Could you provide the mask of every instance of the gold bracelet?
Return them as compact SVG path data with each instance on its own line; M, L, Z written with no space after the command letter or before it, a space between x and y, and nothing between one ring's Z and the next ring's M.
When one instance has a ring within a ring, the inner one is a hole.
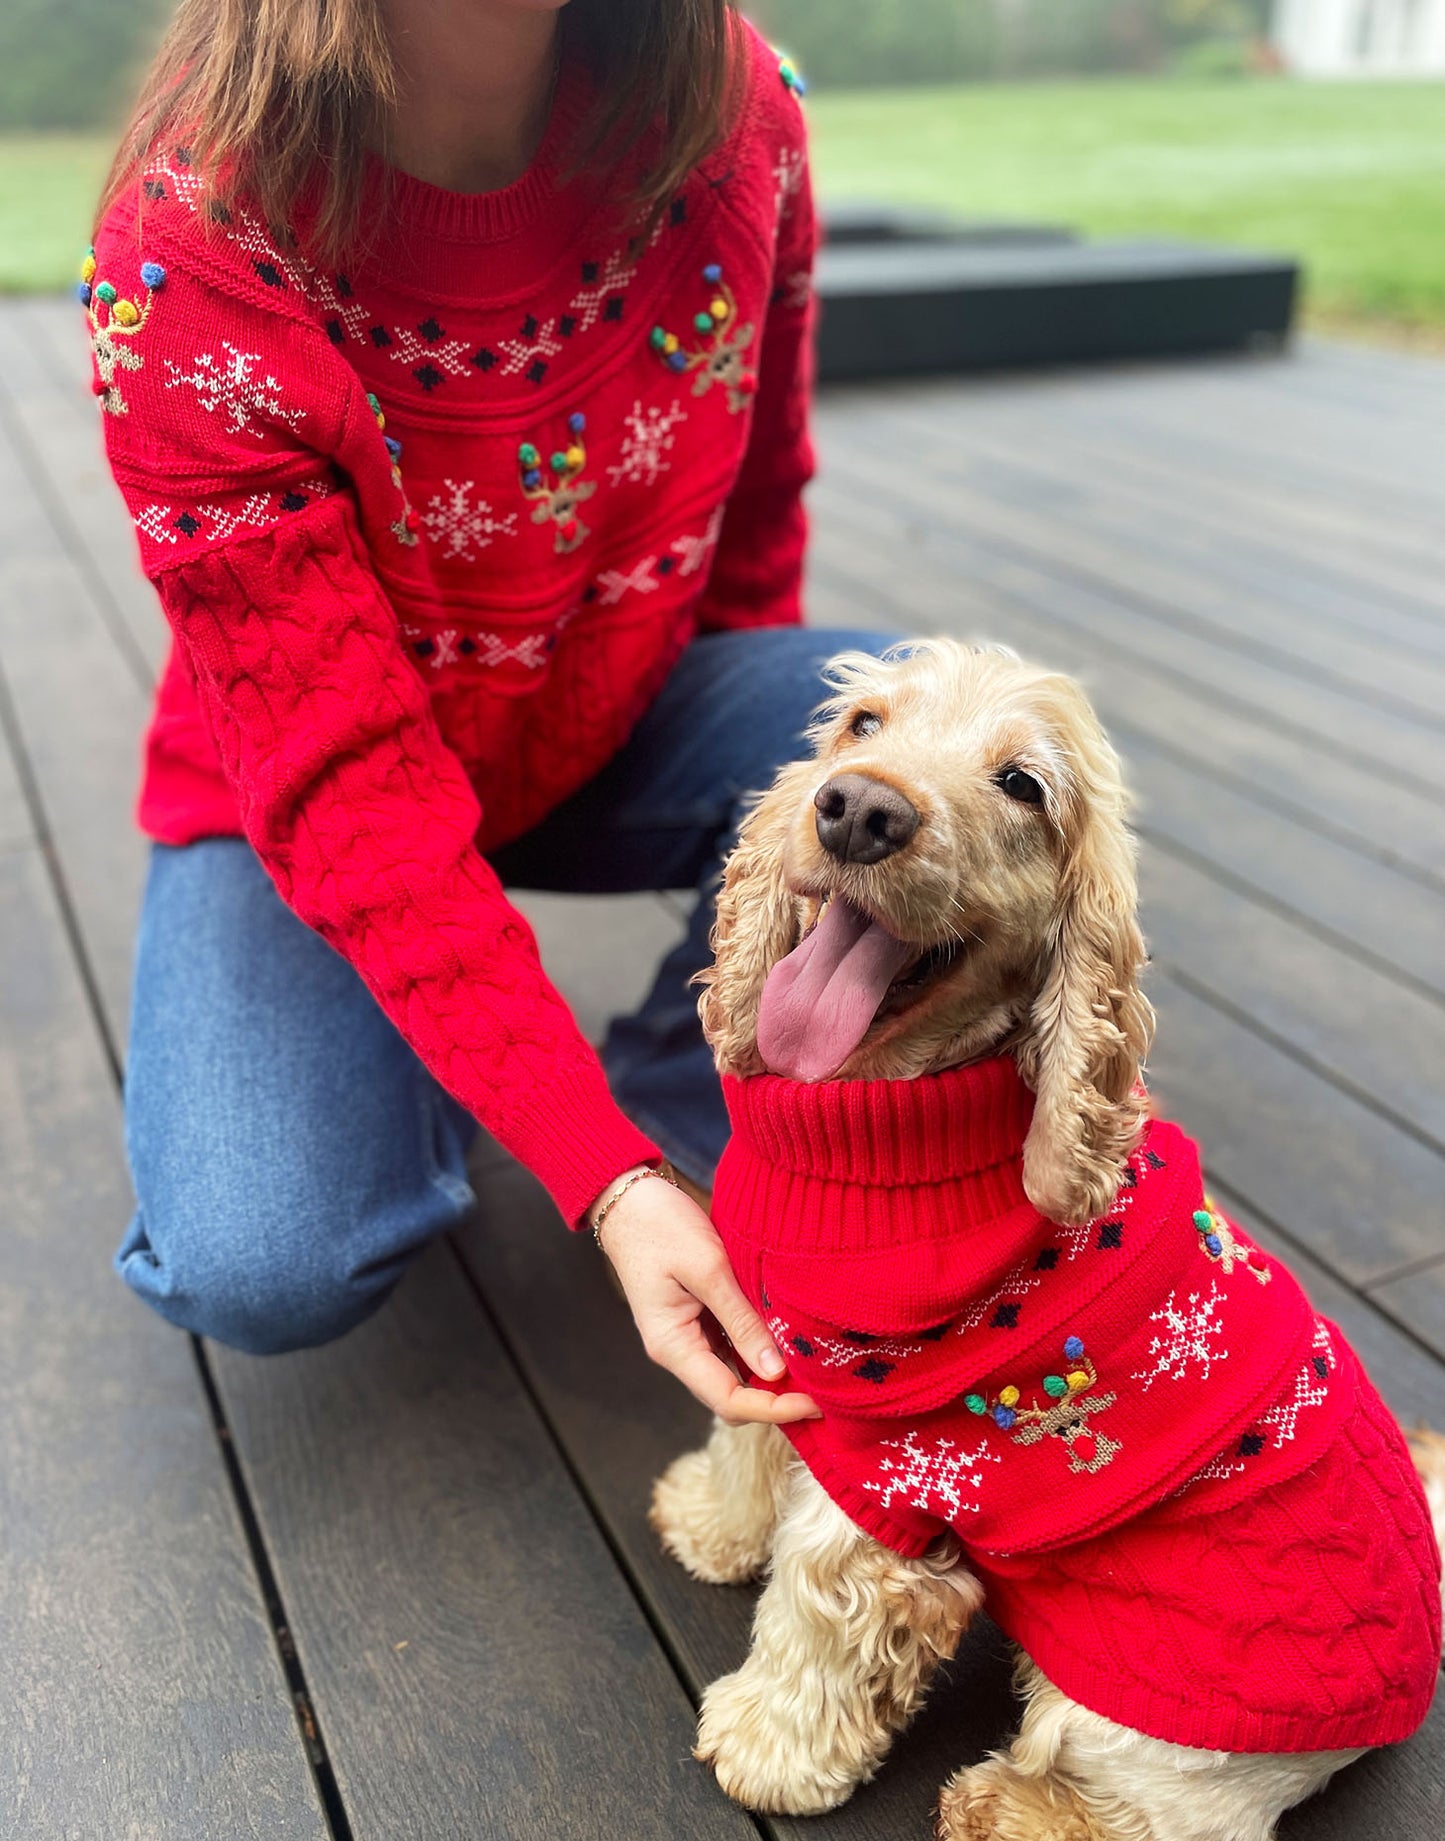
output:
M592 1224L592 1229L597 1245L601 1247L600 1233L607 1217L618 1201L636 1184L648 1178L660 1178L676 1189L680 1186L670 1167L665 1162L659 1165L648 1165L637 1168L622 1180L608 1198Z

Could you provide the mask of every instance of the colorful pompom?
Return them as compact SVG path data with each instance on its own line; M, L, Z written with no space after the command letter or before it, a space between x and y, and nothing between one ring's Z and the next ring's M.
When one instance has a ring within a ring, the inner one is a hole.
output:
M1045 1376L1043 1380L1044 1391L1052 1398L1057 1399L1061 1398L1069 1391L1068 1382L1063 1376L1051 1374Z
M568 430L575 435L581 434L586 426L586 416L580 412L574 412L568 416Z
M112 316L116 323L124 327L133 327L139 320L140 314L135 304L128 299L122 298L115 301L112 311Z
M1065 1342L1063 1352L1069 1360L1076 1361L1082 1358L1085 1352L1083 1343L1077 1336L1070 1336Z
M112 283L103 280L94 289L95 297L108 306L112 305L117 297L117 291Z
M88 282L82 281L77 283L75 291L77 299L82 306L89 306L92 298L92 290Z
M524 468L535 468L540 458L539 452L532 442L525 442L520 445L518 452L519 461Z
M93 282L97 266L93 249L89 250L80 267L80 279L85 282Z
M987 1410L987 1403L984 1397L976 1393L970 1393L965 1396L964 1401L965 1406L970 1413L979 1416L983 1415Z
M160 288L165 282L167 270L160 264L152 261L144 261L140 269L140 277L144 285L152 291Z

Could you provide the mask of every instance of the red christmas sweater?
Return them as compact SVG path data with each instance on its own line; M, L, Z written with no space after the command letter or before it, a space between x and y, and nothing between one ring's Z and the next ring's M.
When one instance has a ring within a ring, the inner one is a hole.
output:
M1295 1279L1232 1226L1204 1197L1197 1148L1174 1124L1151 1122L1109 1210L1082 1228L1065 1228L1040 1216L1022 1190L1022 1149L1034 1102L1008 1056L915 1081L801 1083L770 1076L723 1081L735 1132L717 1175L713 1215L743 1287L767 1319L790 1364L784 1387L808 1391L825 1417L785 1428L799 1453L838 1505L881 1543L919 1555L947 1528L959 1535L998 1624L1076 1701L1132 1728L1184 1745L1247 1751L1331 1750L1401 1740L1421 1723L1434 1691L1441 1650L1440 1562L1423 1494L1401 1434L1337 1327L1316 1316Z
M455 195L402 175L371 170L373 242L342 270L313 265L300 238L273 235L247 208L209 209L184 146L160 148L137 190L106 217L81 283L109 457L174 638L147 740L139 822L167 843L244 833L293 910L349 960L427 1066L549 1189L570 1223L623 1168L658 1153L612 1102L599 1062L541 967L531 929L506 899L483 853L526 831L613 757L695 632L796 622L805 528L800 494L813 466L806 421L815 236L799 101L776 56L750 31L747 93L730 138L697 168L644 242L615 206L629 175L560 177L591 92L581 67L563 67L543 146L522 179L490 194Z

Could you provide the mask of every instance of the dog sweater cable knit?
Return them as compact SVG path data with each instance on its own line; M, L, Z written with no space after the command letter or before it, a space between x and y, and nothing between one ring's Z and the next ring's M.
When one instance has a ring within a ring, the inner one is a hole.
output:
M743 1287L768 1320L790 1364L783 1387L808 1391L825 1415L785 1430L833 1500L885 1545L917 1556L951 1527L987 1590L991 1614L1057 1685L1083 1705L1137 1730L1184 1745L1246 1751L1335 1750L1400 1740L1420 1724L1434 1692L1440 1655L1440 1563L1424 1500L1402 1436L1338 1329L1315 1315L1294 1277L1236 1230L1205 1197L1196 1146L1172 1123L1149 1124L1110 1209L1081 1228L1044 1219L1024 1195L1021 1154L1034 1103L1009 1057L911 1081L799 1083L770 1076L723 1081L735 1132L718 1173L713 1214Z
M805 532L800 492L813 467L806 422L814 233L799 101L776 58L750 30L746 89L730 135L689 178L647 238L618 206L635 174L587 171L563 183L571 138L592 100L586 71L565 61L544 143L524 177L500 191L463 196L372 167L365 252L339 270L309 260L304 237L272 232L244 202L211 203L183 144L159 145L139 186L108 213L81 281L108 452L174 637L147 743L140 825L163 843L244 832L292 908L346 957L435 1076L544 1181L570 1223L621 1170L658 1152L612 1103L598 1060L540 967L533 936L481 854L526 832L614 756L698 630L796 623Z

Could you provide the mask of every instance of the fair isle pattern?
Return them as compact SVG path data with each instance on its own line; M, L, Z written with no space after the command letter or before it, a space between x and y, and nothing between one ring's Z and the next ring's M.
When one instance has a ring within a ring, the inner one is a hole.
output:
M133 520L138 530L154 544L177 545L199 539L209 542L223 541L245 526L262 530L299 509L308 502L329 497L335 489L331 481L315 478L281 491L268 491L250 495L241 503L228 506L204 501L177 511L172 504L152 503L143 507Z
M266 287L290 287L336 326L344 338L375 340L376 317L356 295L346 276L329 274L313 265L297 247L283 247L251 209L239 204L204 212L228 240L251 259L252 270ZM580 284L569 299L565 313L530 322L517 336L497 342L499 376L521 375L563 351L561 333L586 334L606 318L610 303L624 295L636 277L645 250L636 250L638 218L630 235L600 263L584 262ZM429 390L443 373L455 378L484 375L469 346L426 320L419 327L381 326L390 359L423 374L423 387ZM197 216L204 211L204 182L180 149L167 156L159 153L146 168L142 179L149 197L169 197ZM795 196L806 173L806 157L798 150L787 182ZM649 234L645 249L651 249L665 232L669 217L663 212Z
M1178 1292L1172 1290L1162 1308L1150 1314L1150 1321L1162 1327L1151 1339L1149 1353L1155 1365L1130 1375L1146 1393L1158 1378L1208 1380L1215 1364L1228 1359L1229 1349L1217 1346L1225 1328L1217 1312L1224 1295L1213 1281L1208 1297L1192 1291L1181 1304ZM1198 1373L1191 1378L1191 1365L1198 1367Z
M775 204L780 221L789 214L801 188L806 169L805 158L801 150L796 147L785 147L780 150L773 172L776 187Z
M692 576L705 566L718 540L725 510L720 505L710 516L705 532L697 536L684 536L674 540L670 547L672 553L681 559L678 565L678 573L684 577Z
M419 522L426 530L429 540L440 547L445 560L475 561L477 551L490 545L496 537L516 535L518 515L514 512L497 515L488 501L479 497L474 500L475 484L473 480L455 481L447 477L443 482L443 491L432 496L425 511L419 514Z
M676 440L674 430L687 420L687 415L676 398L666 411L654 405L644 409L640 397L623 421L627 431L617 462L607 468L610 482L615 486L622 483L636 483L651 486L673 466L669 456Z
M658 558L646 556L629 570L609 569L599 573L596 582L599 604L603 606L615 606L630 591L644 596L654 592L662 585L653 573Z
M982 1443L972 1450L943 1437L925 1446L915 1431L909 1431L903 1439L880 1441L881 1456L875 1478L863 1480L862 1487L879 1498L878 1507L886 1513L900 1496L912 1507L948 1522L965 1513L978 1513L979 1504L965 1493L982 1489L983 1476L978 1466L1003 1460Z
M817 1358L823 1368L833 1368L865 1363L881 1356L891 1357L894 1362L918 1354L929 1339L925 1338L909 1341L886 1339L859 1331L850 1339L846 1332L838 1338L820 1334L796 1333L790 1324L776 1313L768 1321L768 1326L776 1341L806 1359Z
M1177 1497L1201 1482L1224 1480L1245 1472L1267 1443L1264 1427L1268 1429L1268 1439L1276 1451L1296 1439L1301 1412L1323 1404L1329 1395L1329 1382L1338 1362L1327 1324L1316 1318L1310 1356L1292 1378L1289 1393L1261 1415L1256 1424L1192 1476L1173 1493Z
M213 415L220 410L230 433L246 433L258 440L264 439L267 423L281 423L293 431L306 418L303 408L288 408L282 403L280 381L267 369L258 374L256 367L264 365L262 354L243 352L226 339L220 344L227 357L219 359L211 352L201 352L193 358L191 371L184 371L170 358L163 360L170 374L165 388L192 387L203 410Z

